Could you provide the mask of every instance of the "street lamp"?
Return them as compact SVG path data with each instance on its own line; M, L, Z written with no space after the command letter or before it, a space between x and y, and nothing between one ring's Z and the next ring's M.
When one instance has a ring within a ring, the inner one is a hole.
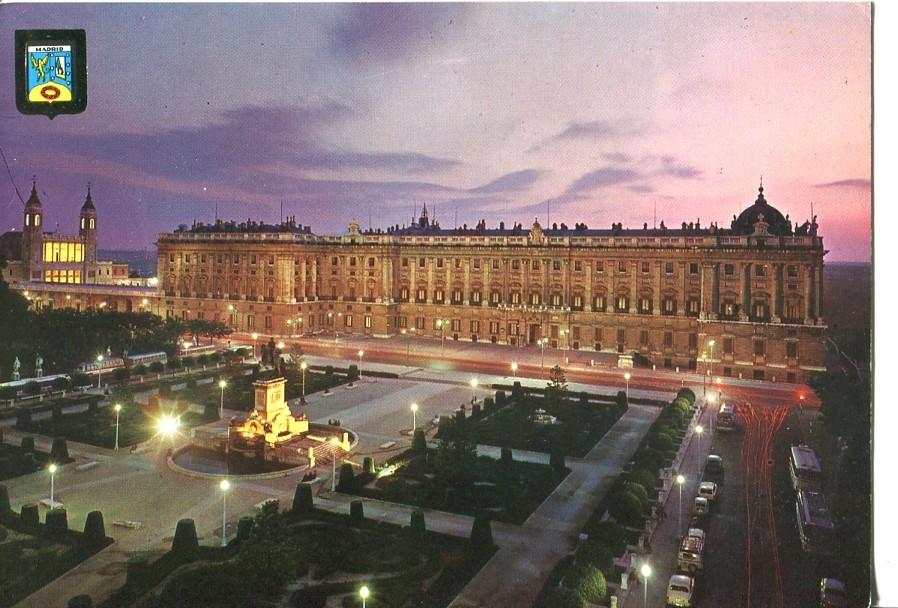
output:
M102 388L101 378L102 376L102 363L104 360L104 356L101 354L97 356L96 360L98 364L98 389Z
M413 414L413 434L416 429L416 415L419 408L419 407L417 403L412 403L411 406L411 410Z
M570 331L566 329L562 329L561 332L562 338L564 339L565 349L565 356L564 358L566 364L568 360L569 339L568 336Z
M517 373L518 366L517 362L512 362L511 365L511 369L513 373L513 375L516 379L516 371Z
M717 403L717 395L712 391L707 397L707 402L713 406ZM714 416L716 408L712 410L709 418L710 422L710 432L713 437L713 432Z
M685 481L685 477L681 474L676 475L676 482L679 488L679 501L678 524L678 533L680 533L682 529L682 488Z
M652 573L652 569L648 563L643 563L640 569L644 582L644 608L646 608L647 604L647 595L648 581Z
M362 358L364 354L364 351L360 349L357 354L358 355L359 363L358 376L360 380L362 377Z
M176 433L180 424L179 419L169 414L166 414L159 419L157 425L159 433L166 436L171 437Z
M122 407L120 404L116 403L114 406L114 410L116 414L115 438L114 449L116 452L119 448L119 432L120 414Z
M48 468L50 475L50 508L52 509L55 504L54 495L55 497L55 474L58 468L55 463L51 463Z
M223 379L221 379L218 384L220 391L220 418L223 418L223 400L224 390L227 386L227 382Z
M362 586L360 590L359 589L359 594L362 600L362 608L366 608L366 601L370 594L370 589L366 586Z
M544 370L544 358L545 348L547 340L546 338L542 338L538 340L538 341L541 351L541 370Z
M336 491L336 472L337 450L339 446L339 441L336 436L332 436L330 440L333 447L332 454L332 487L331 491L334 492Z
M631 378L631 374L627 371L624 375L624 377L626 384L626 401L628 407L629 405L629 382Z
M306 370L308 366L306 362L302 360L300 367L302 374L302 379L301 383L302 387L301 402L303 404L307 403L305 397L306 393L305 380Z
M471 378L470 382L469 383L472 389L472 404L476 402L476 390L478 386L478 382L477 378Z
M256 354L256 342L259 336L258 333L254 332L251 335L253 342L253 357L255 360Z
M227 506L227 493L230 488L230 483L228 479L222 479L219 485L222 495L223 500L222 519L221 546L225 547L227 543L226 538L226 528Z
M441 347L441 357L444 352L444 328L446 321L439 318L436 322L437 327L440 329Z

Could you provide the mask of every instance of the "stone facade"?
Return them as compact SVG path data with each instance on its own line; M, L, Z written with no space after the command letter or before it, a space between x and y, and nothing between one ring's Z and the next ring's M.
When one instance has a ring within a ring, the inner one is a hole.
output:
M345 235L321 236L292 220L277 225L219 222L162 234L158 238L158 288L128 297L131 309L145 308L164 316L223 320L238 331L281 336L345 333L379 336L408 335L534 347L543 337L552 348L637 353L658 367L707 370L713 374L798 382L824 366L823 242L813 220L793 229L790 221L765 201L762 187L757 201L726 229L684 223L679 229L624 229L617 223L609 230L589 229L584 225L543 228L536 220L529 230L519 225L488 229L483 221L473 228L442 229L424 213L407 227L362 231L354 221Z

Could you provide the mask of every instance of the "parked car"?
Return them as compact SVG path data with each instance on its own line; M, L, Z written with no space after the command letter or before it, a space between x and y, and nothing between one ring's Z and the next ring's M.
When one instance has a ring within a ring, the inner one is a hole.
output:
M704 471L703 480L714 482L718 484L722 484L725 476L725 471L723 461L721 457L717 455L712 454L707 456Z
M703 530L696 528L690 528L686 536L681 542L678 553L678 569L685 572L694 573L703 570L703 551L705 543L705 534Z
M694 516L702 517L706 516L709 512L710 506L708 499L700 496L694 499L693 512Z
M709 500L710 503L716 500L718 495L718 487L716 483L712 482L703 482L699 484L698 495L699 497L703 497Z
M694 578L683 575L674 575L670 577L667 593L667 605L679 608L684 607L693 607L694 582Z
M839 580L832 578L822 578L820 584L820 597L819 604L820 608L848 608L848 599L845 585Z

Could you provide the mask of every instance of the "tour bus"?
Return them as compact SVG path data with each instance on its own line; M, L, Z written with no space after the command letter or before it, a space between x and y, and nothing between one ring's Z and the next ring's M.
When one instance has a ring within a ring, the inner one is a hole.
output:
M126 355L124 358L125 364L127 368L132 369L140 365L148 366L155 362L161 362L163 365L167 363L167 354L163 351L157 351L159 352L154 352L130 355Z
M799 534L803 551L810 553L828 553L831 549L831 542L834 526L829 514L823 494L818 491L806 489L799 489L796 500L796 514Z
M722 404L717 415L717 428L721 431L725 431L736 430L737 424L735 406L730 404Z
M821 487L821 481L822 475L820 465L815 453L811 448L805 445L791 446L789 464L790 475L794 491L798 491L804 489L819 491Z
M196 357L200 355L208 355L217 352L217 350L214 344L205 344L201 345L190 342L184 342L179 349L179 357L191 356Z
M100 361L88 361L78 366L78 371L89 375L103 373L126 366L123 358L119 357L105 357Z

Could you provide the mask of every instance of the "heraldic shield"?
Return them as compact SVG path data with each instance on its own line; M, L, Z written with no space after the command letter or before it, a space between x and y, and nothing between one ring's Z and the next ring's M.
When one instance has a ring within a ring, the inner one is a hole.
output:
M45 114L51 118L58 114L70 114L82 112L86 106L86 81L87 73L84 30L16 30L16 53L17 107L25 114Z

